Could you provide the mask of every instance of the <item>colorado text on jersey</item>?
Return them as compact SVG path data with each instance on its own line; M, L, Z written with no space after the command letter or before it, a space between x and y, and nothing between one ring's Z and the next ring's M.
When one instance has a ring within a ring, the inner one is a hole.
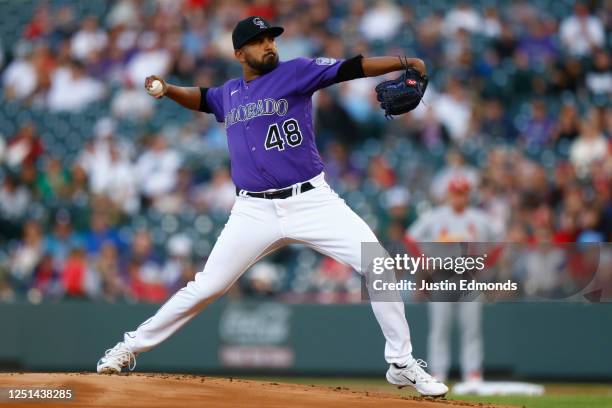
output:
M235 123L245 121L257 117L265 115L273 115L284 116L288 110L288 102L285 98L277 100L270 98L261 99L256 102L245 104L231 109L225 118L225 127L226 129Z

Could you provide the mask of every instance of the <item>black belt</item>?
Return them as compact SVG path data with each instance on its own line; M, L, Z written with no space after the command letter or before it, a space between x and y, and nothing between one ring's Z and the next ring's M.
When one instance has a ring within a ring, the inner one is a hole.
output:
M244 190L242 190L236 187L236 195L243 195L256 198L273 199L285 199L292 196L309 191L315 188L310 182L307 182L299 184L296 189L294 186L269 192L251 192Z

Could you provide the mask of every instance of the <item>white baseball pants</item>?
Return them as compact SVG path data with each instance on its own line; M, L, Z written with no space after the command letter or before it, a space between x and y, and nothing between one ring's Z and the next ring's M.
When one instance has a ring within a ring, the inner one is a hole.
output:
M457 313L461 342L460 361L463 380L467 380L472 373L482 373L483 351L483 343L481 325L482 303L477 301L451 303L447 302L429 302L429 315L428 360L430 369L432 374L442 381L446 379L450 367L451 357L450 349L451 335L455 313Z
M253 264L266 255L283 246L292 243L302 243L321 253L349 265L361 274L361 242L379 242L365 222L348 207L328 185L321 174L309 181L316 187L312 190L284 199L264 199L238 196L228 221L218 239L203 270L195 275L195 279L182 288L161 307L154 316L144 322L134 331L125 333L124 342L136 353L144 352L159 344L177 331L217 298L224 294L241 275ZM403 365L413 362L409 329L405 316L404 304L400 302L372 302L373 311L386 339L385 358L388 362Z

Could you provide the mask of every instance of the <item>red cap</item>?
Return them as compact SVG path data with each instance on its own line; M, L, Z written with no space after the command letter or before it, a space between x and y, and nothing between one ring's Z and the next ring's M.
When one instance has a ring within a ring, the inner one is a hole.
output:
M471 184L467 178L460 176L451 179L448 184L448 193L464 193L469 192L471 188Z

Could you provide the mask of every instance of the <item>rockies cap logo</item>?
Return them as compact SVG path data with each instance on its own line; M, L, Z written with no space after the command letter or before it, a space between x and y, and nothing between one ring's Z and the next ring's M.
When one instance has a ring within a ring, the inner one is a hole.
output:
M262 18L256 17L252 20L255 25L257 25L260 29L264 29L267 28L265 22L260 19Z

